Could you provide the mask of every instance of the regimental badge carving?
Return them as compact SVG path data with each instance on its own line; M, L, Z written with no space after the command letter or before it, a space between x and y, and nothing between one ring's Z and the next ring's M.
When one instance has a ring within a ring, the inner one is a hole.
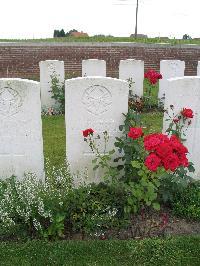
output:
M108 89L106 87L99 85L93 85L85 90L85 91L82 98L82 102L87 110L89 112L95 115L99 115L104 113L107 111L108 111L112 104L112 96Z
M5 87L0 89L0 115L7 116L11 116L19 112L22 105L22 98L17 91L9 87Z
M48 70L51 72L55 72L55 65L53 63L49 63L48 66Z

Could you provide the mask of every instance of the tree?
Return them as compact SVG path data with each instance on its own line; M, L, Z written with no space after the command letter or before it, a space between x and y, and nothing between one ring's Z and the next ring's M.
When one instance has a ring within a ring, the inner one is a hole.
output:
M61 29L59 36L60 35L59 37L65 37L65 33L64 29Z
M68 31L65 36L67 37L71 35L72 32L77 32L79 31L75 29L71 29L73 30Z
M54 36L54 38L59 37L59 32L61 31L57 30L54 30L53 38Z
M185 40L193 39L190 37L192 36L187 35L189 34L184 34L182 39Z
M64 29L60 29L62 30L54 30L54 35L53 36L54 38L59 37L65 37L65 33Z

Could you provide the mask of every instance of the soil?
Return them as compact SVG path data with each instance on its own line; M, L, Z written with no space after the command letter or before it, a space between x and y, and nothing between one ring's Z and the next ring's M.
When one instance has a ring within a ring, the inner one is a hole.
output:
M131 239L129 238L137 239L149 237L164 236L172 236L189 235L200 234L200 222L198 221L188 220L174 216L169 209L165 208L158 215L158 212L153 212L146 214L135 217L133 217L131 226L126 230L121 230L118 235L118 239Z
M106 230L98 234L88 236L81 234L74 234L70 239L77 240L102 239L100 240L113 239L119 239L123 240L132 239L141 239L151 237L163 237L170 236L193 235L200 235L200 221L187 220L182 218L179 218L173 215L172 214L170 209L164 208L159 213L155 211L147 212L132 218L131 224L126 229L116 230L110 229L112 230Z

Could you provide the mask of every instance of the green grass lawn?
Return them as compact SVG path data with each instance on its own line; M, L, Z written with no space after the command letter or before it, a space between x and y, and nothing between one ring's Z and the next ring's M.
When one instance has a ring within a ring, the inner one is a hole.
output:
M42 120L43 124L43 135L44 149L44 153L45 159L49 159L52 165L58 166L64 163L66 151L65 130L65 125L64 116L44 116Z
M114 37L110 36L106 37L96 37L90 36L92 37L64 37L56 38L36 39L0 39L0 42L128 42L147 43L167 43L172 45L181 44L200 44L200 40L191 40L173 39L153 38L136 38L138 39L127 37Z
M140 266L144 265L159 266L171 265L190 266L196 266L200 265L200 236L182 237L163 239L149 239L137 241L136 240L122 241L64 241L54 242L34 241L30 241L26 243L0 243L0 266L7 266L17 265L24 266L48 266L52 265L57 266L67 265L72 266L96 266L117 265L121 266L124 265L131 266L136 265Z

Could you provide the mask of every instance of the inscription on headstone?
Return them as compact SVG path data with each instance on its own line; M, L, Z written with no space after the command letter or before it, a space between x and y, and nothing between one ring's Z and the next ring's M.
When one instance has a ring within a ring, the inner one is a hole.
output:
M23 178L25 173L32 173L36 174L38 178L43 178L44 174L43 144L42 137L41 109L40 92L40 87L38 82L19 79L0 79L0 119L1 123L0 132L0 178L7 178L14 175L21 179Z
M87 182L99 182L101 179L101 172L97 170L95 173L93 170L92 159L94 159L93 155L88 145L84 140L84 139L81 131L91 127L96 133L102 135L103 131L107 131L110 137L106 151L102 141L97 141L100 153L104 153L114 148L115 137L120 137L121 133L118 126L122 124L124 119L122 113L126 113L128 110L128 83L117 79L96 77L87 78L79 78L66 81L65 85L66 109L66 113L65 117L66 121L66 133L67 159L70 164L72 173L77 177L75 181L77 184L85 178L84 173L88 173L88 180L83 180Z

